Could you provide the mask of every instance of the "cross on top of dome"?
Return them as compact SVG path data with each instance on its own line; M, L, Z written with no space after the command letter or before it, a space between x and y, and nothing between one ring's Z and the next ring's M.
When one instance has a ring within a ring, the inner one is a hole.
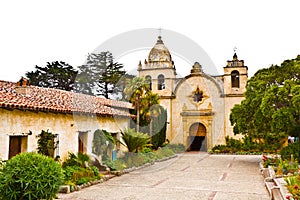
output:
M156 43L152 49L151 50L148 56L148 60L150 63L153 62L172 62L171 54L170 53L168 49L164 44L161 36L158 36L158 39Z

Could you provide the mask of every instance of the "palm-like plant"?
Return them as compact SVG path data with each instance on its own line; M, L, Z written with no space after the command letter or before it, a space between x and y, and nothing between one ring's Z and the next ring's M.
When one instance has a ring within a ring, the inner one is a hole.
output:
M130 153L134 152L138 152L139 149L141 149L149 144L150 139L148 135L140 132L137 132L133 129L125 129L121 134L122 141L120 141L121 143L122 144L127 147L127 148Z
M159 98L158 94L155 94L150 91L146 93L141 100L141 107L140 114L145 118L144 120L148 122L150 122L149 129L150 140L150 144L152 144L152 138L153 128L152 121L153 123L153 118L157 117L160 113L159 104Z
M132 104L133 106L137 111L137 115L136 128L137 132L139 132L140 112L141 102L142 95L143 96L148 92L150 91L150 85L144 78L136 77L127 82L126 87L124 90L126 97Z

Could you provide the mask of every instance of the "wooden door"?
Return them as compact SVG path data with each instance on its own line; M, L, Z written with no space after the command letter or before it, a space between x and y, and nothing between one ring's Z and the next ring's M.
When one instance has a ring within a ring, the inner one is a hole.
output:
M10 159L14 156L20 153L21 153L21 151L22 137L20 136L10 136L9 147L9 159Z

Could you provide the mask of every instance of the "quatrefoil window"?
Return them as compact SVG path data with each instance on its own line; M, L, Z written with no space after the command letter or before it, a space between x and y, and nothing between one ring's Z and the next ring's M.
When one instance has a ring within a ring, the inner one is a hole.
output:
M202 91L197 87L196 91L194 91L194 95L193 98L194 102L198 102L197 103L202 101L204 97L203 95L203 91Z

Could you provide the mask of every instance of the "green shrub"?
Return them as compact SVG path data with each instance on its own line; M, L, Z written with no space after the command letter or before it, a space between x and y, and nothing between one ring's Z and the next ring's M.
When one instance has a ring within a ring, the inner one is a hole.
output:
M300 143L298 142L290 144L289 145L283 148L280 152L281 158L284 160L291 160L291 156L292 154L294 159L295 158L299 163L300 159Z
M76 185L81 185L89 182L91 180L87 177L84 177L80 178L80 179L76 181Z
M22 153L14 157L6 162L6 163L0 171L0 199L6 200L11 199L53 199L58 191L60 186L63 182L63 172L61 166L51 158L36 153L30 152L32 153Z
M298 163L293 159L293 155L291 159L292 160L284 160L280 159L278 164L276 173L282 175L282 174L284 175L297 173L298 171L298 167L299 169Z
M227 146L225 145L217 145L212 148L212 152L217 153L228 153L229 151Z
M152 149L148 147L143 147L141 151L141 153L147 153L152 152Z
M243 146L243 142L239 140L232 138L231 138L228 136L225 137L226 145L232 152L236 152L241 150Z
M98 168L95 166L90 166L90 167L94 174L94 176L99 176L100 173Z
M145 161L150 163L156 160L157 158L155 153L153 152L149 152L147 153L141 153L141 156L143 156L145 160Z
M115 143L114 136L113 138L112 134L107 131L102 129L103 130L98 129L94 132L93 145L92 152L97 155L99 156L101 155L103 160L107 159L107 151L109 147L112 147ZM108 145L105 143L108 142Z
M70 153L70 151L68 157L62 164L63 168L69 166L74 166L83 167L83 169L90 160L89 156L86 154L78 153L76 156L74 153Z
M136 153L131 157L132 159L132 166L135 166L136 167L144 165L146 162L147 164L147 160L144 155L140 153Z
M72 182L78 183L77 182L77 181L83 178L88 178L92 179L94 176L94 172L89 168L79 168L78 170L74 170L71 178Z
M1 170L4 164L4 163L0 157L0 170Z
M65 177L65 181L72 181L72 177L74 172L80 170L80 167L76 166L67 166L63 168Z
M159 149L158 149L155 153L157 157L157 159L161 159L175 155L175 153L170 149L166 147Z
M111 171L113 171L117 170L117 168L114 161L113 161L109 158L104 161L102 162L108 167L109 167Z
M137 132L133 129L125 129L122 133L121 131L122 144L127 148L129 152L137 152L149 144L150 139L148 135L140 132Z
M46 131L42 130L40 134L37 136L38 140L37 142L38 144L38 153L51 157L54 157L54 150L56 149L57 145L57 144L54 140L56 136L56 135L50 132L49 131L49 130Z
M186 149L184 145L182 144L169 144L165 146L170 149L175 153L180 153L185 152Z
M299 189L300 183L300 176L299 174L295 176L290 176L286 178L285 179L285 180L287 184L287 186L286 186L291 195L292 196L288 199L300 199L300 187Z
M93 180L102 178L101 177L101 175L97 167L93 166L85 168L80 167L76 166L67 166L64 168L65 180L65 184L70 185L71 185L70 183L79 185L80 184L86 183L85 180L87 180L87 182Z

